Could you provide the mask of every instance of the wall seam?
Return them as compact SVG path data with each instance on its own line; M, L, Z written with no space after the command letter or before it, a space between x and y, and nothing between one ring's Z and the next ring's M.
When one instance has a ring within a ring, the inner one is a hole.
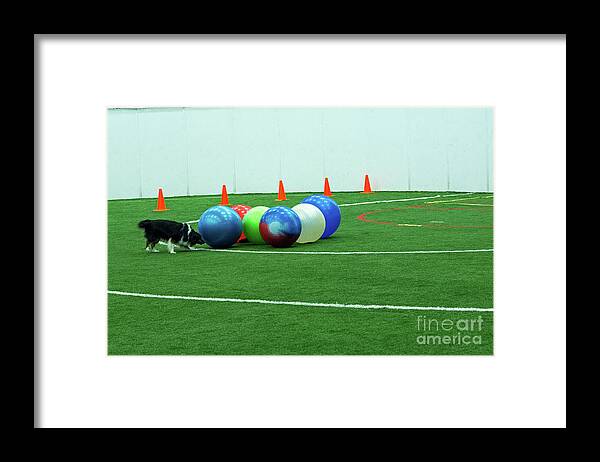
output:
M184 125L185 151L186 149L186 195L190 197L190 150L189 133L189 129L187 113L185 108L182 108L183 121Z
M139 179L139 197L143 199L143 157L142 152L141 131L141 127L139 115L139 110L137 109L135 110L136 120L136 133L137 145L138 157Z

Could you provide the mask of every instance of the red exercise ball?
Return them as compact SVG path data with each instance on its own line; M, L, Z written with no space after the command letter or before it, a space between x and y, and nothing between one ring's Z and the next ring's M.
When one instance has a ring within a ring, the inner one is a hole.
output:
M231 207L240 217L240 219L243 219L246 214L252 207L245 205L232 205ZM243 231L238 241L239 242L243 242L247 241L245 234L244 235Z

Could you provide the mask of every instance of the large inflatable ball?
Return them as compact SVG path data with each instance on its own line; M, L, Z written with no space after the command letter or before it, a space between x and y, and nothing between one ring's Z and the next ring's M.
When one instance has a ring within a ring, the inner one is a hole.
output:
M238 213L229 207L223 206L215 206L206 210L201 216L198 223L198 231L203 239L210 247L217 248L226 248L231 246L238 241L242 232L242 221Z
M275 247L288 247L295 243L301 234L302 227L300 218L293 210L287 207L277 206L270 209L263 214L259 224L260 233L265 242Z
M259 244L264 244L264 241L260 233L259 227L260 221L263 215L268 209L268 207L262 206L257 206L250 209L245 215L242 220L243 226L243 232L249 242Z
M304 199L302 203L312 204L318 208L322 213L324 215L326 224L325 229L321 237L323 239L327 238L333 234L339 227L341 220L341 212L339 207L333 199L322 195L313 195Z
M299 243L310 243L319 240L325 231L326 223L323 213L314 205L307 203L301 203L291 208L300 218L302 229L299 237L297 241Z
M244 205L232 205L231 208L239 215L242 220L242 224L243 223L243 219L246 214L251 208L250 206ZM239 242L241 242L246 241L246 237L243 231L238 241Z

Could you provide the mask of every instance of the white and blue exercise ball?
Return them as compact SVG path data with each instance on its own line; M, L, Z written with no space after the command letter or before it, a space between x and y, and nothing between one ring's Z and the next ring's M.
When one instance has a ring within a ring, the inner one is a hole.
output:
M314 205L307 203L302 203L291 208L299 216L302 226L300 235L296 242L301 243L309 243L314 242L320 239L324 232L326 227L326 221L324 216L320 209Z
M302 203L312 204L320 210L324 216L326 224L325 229L321 237L322 239L326 239L336 232L341 222L341 212L339 207L333 199L322 195L313 195L304 199Z
M212 248L226 248L230 247L238 241L242 233L242 220L236 211L227 206L213 206L205 211L201 216L198 222L198 231L204 241Z
M278 206L269 209L263 214L260 220L259 229L261 235L264 241L274 247L289 247L296 242L301 233L302 225L299 217L292 209L282 206Z

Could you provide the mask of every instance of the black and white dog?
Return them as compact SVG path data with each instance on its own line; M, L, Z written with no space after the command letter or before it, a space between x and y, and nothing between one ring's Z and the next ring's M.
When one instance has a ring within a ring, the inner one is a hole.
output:
M167 244L169 253L175 254L174 246L184 247L193 251L192 246L204 243L199 233L193 230L189 224L166 220L144 220L138 223L138 227L144 229L146 241L146 251L151 252L159 252L154 247L158 242L162 241Z

